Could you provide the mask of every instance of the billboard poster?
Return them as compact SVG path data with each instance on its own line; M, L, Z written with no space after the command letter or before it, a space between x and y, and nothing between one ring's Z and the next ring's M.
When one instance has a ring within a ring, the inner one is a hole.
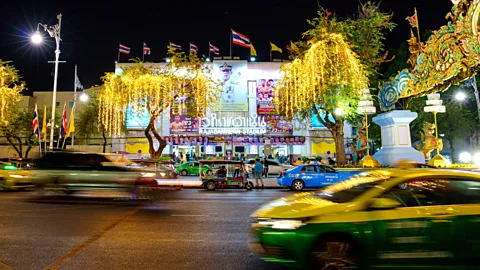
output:
M275 87L278 81L279 80L267 79L261 79L257 81L257 86L256 91L257 99L256 97L257 107L257 114L275 114L275 109L273 101L274 101L274 95Z
M136 111L131 107L133 106L128 106L126 112L126 125L127 129L142 129L147 127L149 123L150 119L150 115L147 108L144 108L141 113Z
M285 117L277 114L267 114L265 115L259 115L259 117L263 118L267 125L266 127L267 129L267 134L274 135L272 136L284 135L288 135L292 134L293 130L293 126L292 122L288 121Z
M188 116L187 109L185 105L187 101L185 97L177 99L171 109L170 120L170 134L198 134L199 130L199 119L195 117ZM179 103L182 103L181 110L179 108Z
M222 83L222 93L218 103L213 107L214 111L248 111L248 88L246 76L247 70L248 69L246 61L229 61L223 62L214 62L213 71L214 78L218 80Z
M325 127L320 121L315 113L313 109L312 108L311 126L313 128L325 128ZM328 118L328 120L332 122L333 123L335 123L335 121L332 115L330 114ZM324 118L326 113L322 111L319 111L321 117Z
M283 136L279 137L271 137L270 139L271 145L304 145L305 143L305 137L303 136Z

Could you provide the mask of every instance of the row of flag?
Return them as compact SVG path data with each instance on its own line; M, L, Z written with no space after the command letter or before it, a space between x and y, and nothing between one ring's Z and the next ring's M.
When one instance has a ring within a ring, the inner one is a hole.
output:
M72 132L75 132L74 119L75 103L71 111L70 117L70 121L67 122L66 104L65 103L63 110L58 140L59 142L62 138L66 138L70 136ZM46 141L47 133L47 111L46 104L44 110L44 114L41 133L40 131L39 122L38 116L37 105L36 103L35 106L34 117L32 125L32 129L38 141L42 141L42 135L44 143Z
M256 50L251 42L250 38L240 33L235 31L232 28L231 33L232 38L231 43L250 49L251 56L257 56ZM130 54L131 48L127 46L120 43L119 48L119 53ZM209 42L209 52L219 56L220 53L220 49ZM189 46L189 53L198 53L199 49L197 45L190 43ZM276 45L270 42L271 52L277 51L275 52L283 53L282 49ZM144 41L143 46L143 55L151 55L151 50ZM169 47L174 50L182 50L182 46L172 42L169 42ZM287 49L293 48L293 49L297 48L292 41L291 44Z
M119 48L119 53L128 54L130 54L131 50L131 48L124 45L120 43ZM214 55L219 55L220 51L220 49L210 43L209 44L209 52L216 54ZM198 46L190 42L189 47L189 51L192 53L198 53ZM143 55L149 55L151 54L151 50L144 41L143 46ZM169 47L173 49L174 50L182 50L182 49L181 45L176 44L172 42L169 42Z

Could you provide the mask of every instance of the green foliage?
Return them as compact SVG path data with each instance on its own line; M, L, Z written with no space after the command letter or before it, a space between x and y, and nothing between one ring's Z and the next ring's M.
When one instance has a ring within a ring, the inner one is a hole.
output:
M9 143L15 150L20 158L27 158L32 147L38 145L38 141L35 137L32 129L32 125L34 110L30 108L26 109L15 105L12 110L16 113L11 114L9 123L0 126L0 135L5 137ZM39 107L38 112L40 131L42 130L44 109ZM60 114L57 110L56 117L56 124L60 123ZM50 142L50 128L47 128L47 142ZM47 112L47 117L51 116ZM42 146L45 144L42 141ZM43 133L42 135L42 139L43 141Z
M369 79L373 79L379 75L378 69L385 60L384 55L384 43L386 39L386 32L390 32L395 28L396 24L391 21L393 14L380 12L379 4L369 1L359 6L356 16L343 20L339 20L333 15L326 10L321 9L318 13L319 17L307 22L315 28L307 31L304 35L315 42L319 38L322 31L327 31L333 33L340 33L347 37L347 41L352 45L352 49L356 52L365 68Z

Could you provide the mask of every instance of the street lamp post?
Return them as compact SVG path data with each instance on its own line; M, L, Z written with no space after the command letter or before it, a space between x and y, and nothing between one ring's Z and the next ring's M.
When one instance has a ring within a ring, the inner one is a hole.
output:
M443 147L443 143L439 140L438 136L437 113L446 113L446 108L443 102L440 98L440 94L427 94L428 99L424 108L424 112L432 112L434 116L435 134L435 139L436 155L428 161L428 165L429 164L436 167L446 167L450 166L450 162L439 153Z
M51 125L50 140L50 147L49 145L50 150L53 150L54 140L54 125L55 121L56 101L56 97L58 77L58 68L60 52L60 47L61 35L60 37L62 14L57 15L58 24L52 26L48 26L44 24L38 24L36 33L32 38L33 43L40 43L42 40L39 29L41 25L43 27L44 31L48 32L51 37L55 38L56 43L55 58L54 84L53 88L52 107Z
M361 96L360 100L358 104L358 110L357 108L359 114L363 114L365 117L365 133L367 146L366 151L367 149L367 155L358 163L363 167L379 167L379 162L374 158L370 154L370 148L371 146L369 141L368 126L368 115L376 113L376 108L372 100L372 96L368 88L361 91Z

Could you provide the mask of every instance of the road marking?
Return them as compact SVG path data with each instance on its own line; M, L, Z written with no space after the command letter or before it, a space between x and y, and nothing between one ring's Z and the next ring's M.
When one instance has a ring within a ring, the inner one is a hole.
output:
M103 236L109 231L125 220L137 213L143 206L137 206L115 222L104 228L99 232L95 234L78 246L71 250L61 257L43 269L46 270L55 270L59 269L66 264L72 259L83 252L90 245Z
M9 267L1 262L0 263L0 270L11 270L13 269Z
M101 208L110 206L112 205L109 205L105 206L91 206L77 207L57 208L38 209L30 210L20 210L16 211L0 212L0 216L4 216L9 214L24 213L43 212L56 211L67 210L82 209Z
M173 217L206 217L209 215L170 215Z

